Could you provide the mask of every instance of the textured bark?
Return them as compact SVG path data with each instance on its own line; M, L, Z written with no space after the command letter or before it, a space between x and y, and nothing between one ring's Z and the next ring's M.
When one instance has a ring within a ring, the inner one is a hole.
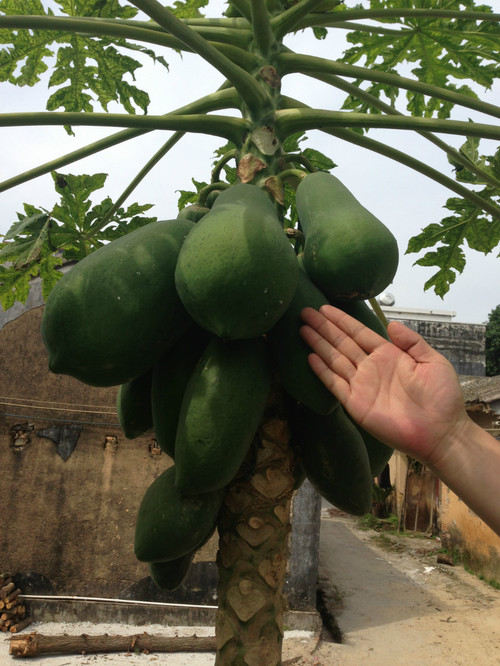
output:
M211 637L171 637L148 635L147 633L130 636L110 636L106 635L98 636L85 635L77 636L47 636L34 632L10 639L9 654L15 657L29 658L44 654L89 654L119 652L202 652L215 650L215 639Z
M279 392L273 392L270 399L251 453L239 475L228 488L219 523L219 549L217 560L219 570L218 609L216 622L217 666L276 666L281 664L284 607L283 588L287 564L288 544L290 529L290 506L294 489L293 458L289 444L290 437L283 398Z

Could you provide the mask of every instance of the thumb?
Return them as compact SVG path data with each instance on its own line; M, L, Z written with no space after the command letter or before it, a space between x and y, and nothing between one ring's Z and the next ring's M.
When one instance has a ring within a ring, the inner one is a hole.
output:
M438 352L431 347L419 334L405 326L399 322L390 322L387 328L387 332L392 342L400 349L408 354L417 362L429 362L436 359Z

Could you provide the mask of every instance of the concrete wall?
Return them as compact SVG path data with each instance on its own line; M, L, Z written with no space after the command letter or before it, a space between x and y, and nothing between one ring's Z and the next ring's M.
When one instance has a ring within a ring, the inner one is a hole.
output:
M397 319L405 325L419 333L434 348L446 357L453 365L457 373L461 375L470 375L485 376L485 325L448 322L405 320ZM390 321L390 314L386 310L386 314Z
M440 484L439 514L440 520L440 533L444 547L451 551L457 551L465 565L472 571L483 576L488 581L493 580L500 584L500 537L496 534L444 484Z

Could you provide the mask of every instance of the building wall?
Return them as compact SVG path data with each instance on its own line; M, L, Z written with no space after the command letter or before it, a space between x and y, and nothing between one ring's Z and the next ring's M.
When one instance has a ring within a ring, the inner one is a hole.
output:
M39 335L42 306L31 310L4 326L0 333L0 380L2 388L0 403L0 466L4 482L0 486L0 504L3 508L0 553L0 569L10 571L36 571L51 581L58 594L96 595L100 596L115 595L148 574L146 565L137 561L133 551L135 519L139 503L147 487L172 461L155 446L153 433L131 440L124 437L118 422L115 405L117 388L90 387L71 378L49 373L45 349ZM56 442L39 434L51 428L70 428L81 428L74 451L65 461L58 452ZM214 559L214 550L206 548L202 558Z
M444 547L451 552L457 553L467 567L473 572L500 584L500 538L452 491L425 467L415 472L409 462L408 456L396 451L390 461L391 481L393 485L393 510L399 518L400 525L406 530L430 531L440 536ZM491 429L492 419L499 418L496 413L472 408L468 413L477 424L486 429Z
M468 375L485 376L485 325L449 322L402 319L397 320L419 333L431 346L445 356L452 363L458 375ZM391 320L390 313L386 310L386 316Z

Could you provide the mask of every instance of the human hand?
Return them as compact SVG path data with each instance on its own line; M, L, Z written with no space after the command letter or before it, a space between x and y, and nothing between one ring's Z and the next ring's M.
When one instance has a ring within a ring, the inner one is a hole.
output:
M300 334L313 350L309 358L312 369L329 390L337 397L355 421L380 440L433 466L437 464L454 437L454 432L463 428L469 420L465 410L462 394L454 368L445 358L426 343L420 335L398 322L391 322L387 330L391 343L339 309L326 305L318 311L308 307L301 312L304 323Z

